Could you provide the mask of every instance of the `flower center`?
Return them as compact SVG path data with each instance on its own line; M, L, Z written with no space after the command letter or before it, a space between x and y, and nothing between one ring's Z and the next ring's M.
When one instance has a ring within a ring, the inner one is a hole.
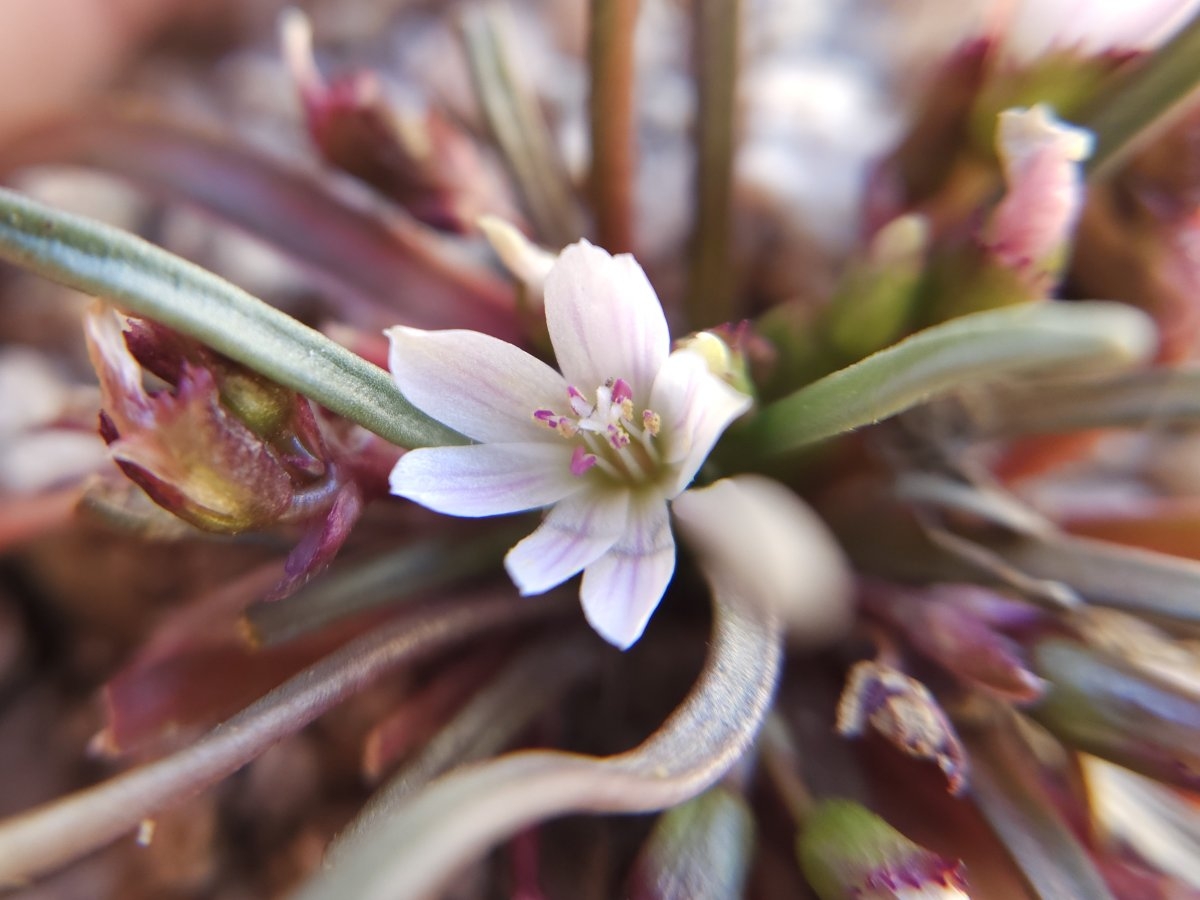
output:
M655 440L661 427L661 420L658 414L647 408L635 417L631 387L623 378L610 379L596 389L593 404L575 387L570 385L567 392L570 415L547 409L538 409L533 412L534 419L575 443L570 465L573 475L580 476L595 467L617 480L636 483L644 482L656 476L661 468L660 452Z

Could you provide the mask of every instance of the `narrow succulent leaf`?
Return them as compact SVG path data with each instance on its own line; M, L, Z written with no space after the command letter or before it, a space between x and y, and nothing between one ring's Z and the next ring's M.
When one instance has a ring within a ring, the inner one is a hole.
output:
M449 601L366 634L294 677L177 754L137 768L95 786L0 822L0 884L20 884L103 846L136 829L141 821L229 776L273 745L399 665L412 663L450 645L519 622L560 614L568 607L545 599L533 604L504 592Z
M745 800L730 787L719 784L703 794L662 814L635 864L634 883L629 895L634 900L722 900L744 895L746 878L754 848L755 827L753 814Z
M0 152L0 172L45 165L88 166L116 175L152 193L196 206L272 245L323 283L335 301L346 303L348 312L375 328L401 321L425 327L471 326L505 338L519 337L512 293L504 281L458 242L433 232L394 207L385 206L352 185L331 186L253 149L157 112L125 107L103 107L28 136Z
M161 323L190 336L267 377L302 394L399 446L416 447L465 442L461 436L420 412L402 396L387 373L310 328L215 275L137 237L92 220L55 210L8 190L0 188L0 258L73 288L114 302L124 310Z
M954 559L971 567L968 574L955 573L948 579L943 576L939 580L977 580L982 576L1019 593L1026 598L1050 610L1057 611L1072 610L1082 605L1083 600L1077 591L1063 582L1049 578L1038 578L1012 563L999 552L981 543L971 540L949 530L935 526L925 526L923 530L932 544ZM939 578L936 572L930 571L929 577Z
M498 566L504 551L521 534L508 529L499 529L474 539L456 541L452 544L439 540L410 543L400 549L363 561L347 562L335 568L324 577L307 585L285 603L261 602L251 605L245 612L244 627L252 643L261 646L272 646L318 630L337 620L383 606L414 598Z
M1142 142L1183 110L1185 102L1200 84L1200 15L1196 16L1168 42L1144 59L1110 90L1101 92L1088 112L1079 118L1079 124L1094 132L1097 146L1088 164L1089 175L1096 179L1110 173Z
M1142 673L1133 666L1081 644L1053 638L1039 643L1031 653L1032 668L1050 684L1042 700L1028 712L1063 742L1162 781L1193 789L1200 788L1200 697L1194 692Z
M1065 584L1092 603L1172 621L1190 624L1200 623L1200 562L1143 549L1080 537L1057 535L1044 538L1024 540L995 546L996 552L1012 565L1031 576Z
M1074 303L1052 302L1023 305L968 315L925 330L867 358L819 380L763 409L759 416L738 432L738 446L761 455L783 453L885 419L916 405L963 388L1008 376L1095 373L1126 367L1146 359L1155 347L1154 327L1145 313L1121 304L1095 301Z
M932 472L914 471L900 474L895 480L894 490L898 498L911 503L934 506L945 512L978 517L987 522L1019 534L1042 535L1054 530L1053 524L1038 512L1007 492L989 485L975 484Z
M1041 783L1036 761L1009 723L998 722L981 730L964 732L963 736L973 763L972 792L978 808L1014 859L1032 891L1041 900L1115 900L1084 848L1057 812Z
M298 898L426 896L467 861L533 822L574 812L643 812L661 809L689 799L713 784L743 754L759 728L773 694L781 657L781 628L738 597L715 595L715 629L707 664L691 694L654 735L632 750L614 757L600 758L550 751L521 752L453 772L424 789L381 819L361 840L347 846L336 865L301 891Z
M335 861L344 848L365 836L402 801L454 766L486 758L504 749L540 714L595 668L600 658L596 642L583 634L568 637L558 634L524 649L461 707L436 735L381 788L340 835L327 853Z
M535 97L518 76L503 21L495 8L465 9L461 21L464 45L476 93L494 139L516 183L540 238L548 244L561 247L582 234L582 215L575 202L566 169Z
M1160 368L1121 375L1115 378L1061 387L1052 392L1028 387L985 389L968 398L966 405L979 438L1005 437L1035 433L1062 433L1094 428L1142 428L1149 424L1193 426L1200 422L1200 368Z

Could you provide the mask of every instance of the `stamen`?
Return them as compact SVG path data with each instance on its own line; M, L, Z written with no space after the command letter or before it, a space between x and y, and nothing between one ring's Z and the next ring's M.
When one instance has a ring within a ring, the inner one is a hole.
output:
M581 476L597 463L597 457L593 454L588 453L582 445L577 445L574 449L570 465L570 470L574 476Z
M570 405L576 416L583 417L591 415L594 411L594 407L591 406L580 392L573 386L568 386L568 396Z
M618 378L612 383L612 399L614 403L621 404L632 401L633 394L630 386L624 379Z
M634 482L655 477L661 464L659 449L654 444L662 425L660 415L649 409L641 411L640 422L635 418L632 387L624 379L612 378L596 388L594 405L589 404L582 393L573 385L566 388L571 411L566 416L549 409L535 409L532 414L534 420L574 442L570 464L571 473L579 477L595 466L615 480Z

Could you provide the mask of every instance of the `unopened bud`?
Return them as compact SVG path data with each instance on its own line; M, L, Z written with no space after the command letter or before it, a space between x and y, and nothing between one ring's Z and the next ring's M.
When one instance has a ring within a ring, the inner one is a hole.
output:
M956 732L934 697L923 684L895 668L873 661L864 661L855 665L849 675L837 710L837 731L845 737L859 737L870 727L895 746L914 758L935 761L945 775L951 792L956 794L964 785L968 766L966 754Z
M1029 109L1013 109L1000 113L996 141L1008 191L984 229L983 242L990 256L1003 267L1016 274L1033 297L1046 296L1055 283L1067 258L1071 237L1083 202L1084 190L1081 164L1091 153L1093 138L1089 132L1054 119L1048 107L1040 104Z
M742 895L754 847L754 818L742 797L726 786L719 785L660 816L635 865L631 895L634 900L721 900Z
M834 799L820 804L810 814L797 841L797 852L804 875L821 900L967 900L965 874L961 863L948 861L911 841L878 816L858 804L848 800Z

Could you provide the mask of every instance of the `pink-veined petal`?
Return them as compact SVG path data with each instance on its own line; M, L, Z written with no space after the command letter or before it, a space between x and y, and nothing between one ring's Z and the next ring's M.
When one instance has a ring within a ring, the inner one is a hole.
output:
M664 447L665 461L677 469L677 477L667 496L673 498L686 488L724 430L751 406L751 398L732 387L709 371L707 364L699 354L688 350L679 350L672 354L662 366L654 383L649 406L661 417L661 433L668 444Z
M628 520L629 494L623 490L599 490L591 489L568 497L553 507L540 527L510 550L505 559L506 570L523 595L540 594L562 583L584 569L611 548L621 536Z
M623 378L633 387L635 405L643 405L655 375L670 351L670 336L660 302L639 264L628 253L615 257L583 240L564 249L545 279L545 304L548 328L559 366L567 381L588 396L609 378Z
M519 512L552 504L580 490L585 483L570 473L570 445L564 443L484 444L464 446L423 448L407 452L397 463L390 476L391 492L441 513L465 517L481 517Z
M566 383L555 370L519 348L485 334L462 330L429 331L397 325L386 332L391 342L389 361L392 375L402 393L422 411L478 442L508 442L561 440L549 429L532 418L535 409L563 409L567 402Z
M638 640L672 578L675 564L675 542L671 532L666 502L650 496L635 497L630 505L626 528L612 548L585 569L581 590L581 600L587 620L603 638L621 649L626 649Z

